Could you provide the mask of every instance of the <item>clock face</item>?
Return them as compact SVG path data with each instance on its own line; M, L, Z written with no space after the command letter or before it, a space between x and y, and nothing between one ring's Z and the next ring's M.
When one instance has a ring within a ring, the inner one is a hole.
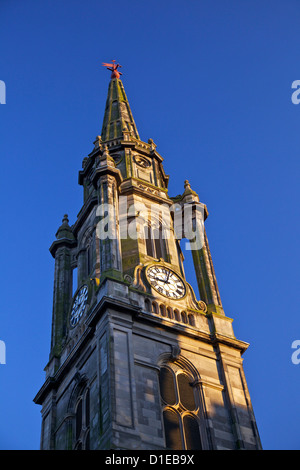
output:
M88 295L88 288L85 284L79 290L74 300L71 312L70 318L70 322L71 326L75 326L79 321L84 312L86 306Z
M154 289L161 294L171 299L175 300L183 298L185 296L186 290L185 285L181 278L173 271L163 266L157 265L148 268L146 274L149 282Z
M136 163L140 166L144 168L146 168L150 167L151 164L149 160L144 157L138 155L134 157Z

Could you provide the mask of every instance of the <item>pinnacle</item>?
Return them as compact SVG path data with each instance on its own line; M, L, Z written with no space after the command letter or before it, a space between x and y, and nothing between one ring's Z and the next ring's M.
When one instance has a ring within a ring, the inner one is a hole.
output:
M74 238L71 227L70 228L69 223L68 214L65 214L63 217L61 226L59 227L57 231L56 236L57 239L66 238L72 239Z

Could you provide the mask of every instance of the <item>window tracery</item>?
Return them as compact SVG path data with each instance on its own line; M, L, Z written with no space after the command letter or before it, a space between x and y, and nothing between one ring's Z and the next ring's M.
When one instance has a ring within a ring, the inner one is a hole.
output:
M162 403L162 411L165 437L166 447L170 449L183 450L202 450L199 426L198 406L195 399L194 389L192 385L193 380L188 372L179 368L175 368L173 364L169 363L164 365L160 368L159 375L159 380L160 392Z

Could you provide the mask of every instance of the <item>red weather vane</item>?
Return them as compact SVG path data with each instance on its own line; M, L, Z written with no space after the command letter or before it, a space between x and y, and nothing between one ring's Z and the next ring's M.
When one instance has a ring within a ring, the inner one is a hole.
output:
M119 64L114 63L117 61L113 60L112 59L112 63L102 63L103 66L107 66L107 69L111 71L112 71L111 78L119 78L122 73L116 70L120 67L123 67Z

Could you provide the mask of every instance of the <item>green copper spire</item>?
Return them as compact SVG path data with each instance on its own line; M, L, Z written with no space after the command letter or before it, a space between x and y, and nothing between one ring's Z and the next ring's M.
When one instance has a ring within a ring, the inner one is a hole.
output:
M133 118L127 97L122 82L119 78L112 78L109 84L108 92L101 136L103 142L118 138L123 137L123 131L128 131L133 138L139 139L139 135Z

